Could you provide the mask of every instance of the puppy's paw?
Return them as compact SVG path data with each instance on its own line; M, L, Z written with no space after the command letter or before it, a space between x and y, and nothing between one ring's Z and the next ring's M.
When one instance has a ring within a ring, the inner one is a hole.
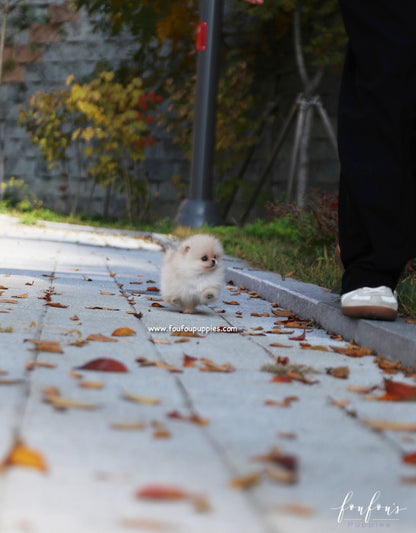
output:
M194 307L190 306L184 306L181 311L182 313L187 314L192 314L196 313L196 309Z
M219 295L219 291L215 288L208 288L203 291L203 292L201 296L201 303L206 305L218 299Z

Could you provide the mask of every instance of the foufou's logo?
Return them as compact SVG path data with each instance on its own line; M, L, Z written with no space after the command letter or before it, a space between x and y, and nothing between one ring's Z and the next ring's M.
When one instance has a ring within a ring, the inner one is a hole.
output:
M401 512L407 510L407 508L401 507L396 503L386 504L381 502L381 491L377 490L367 502L360 502L356 503L353 499L354 494L353 491L349 491L346 495L341 505L337 507L333 507L332 510L338 511L337 523L341 523L344 521L360 521L366 524L375 521L379 522L383 521L387 522L399 520L399 516Z

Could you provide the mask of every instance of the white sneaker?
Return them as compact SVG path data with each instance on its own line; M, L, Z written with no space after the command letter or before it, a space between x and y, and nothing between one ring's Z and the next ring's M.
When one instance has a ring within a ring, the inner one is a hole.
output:
M383 286L374 288L364 287L348 292L341 296L341 303L342 313L347 316L357 318L363 318L383 320L395 320L397 316L398 303L396 295L389 287Z

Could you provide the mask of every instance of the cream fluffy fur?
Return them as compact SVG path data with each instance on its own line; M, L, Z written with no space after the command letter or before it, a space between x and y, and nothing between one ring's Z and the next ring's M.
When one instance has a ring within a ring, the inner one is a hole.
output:
M215 238L209 235L197 234L183 241L178 250L170 249L166 252L161 273L161 293L164 301L175 307L179 308L185 313L194 313L197 305L211 303L218 299L221 288L224 281L224 268L222 263L223 249L221 243Z

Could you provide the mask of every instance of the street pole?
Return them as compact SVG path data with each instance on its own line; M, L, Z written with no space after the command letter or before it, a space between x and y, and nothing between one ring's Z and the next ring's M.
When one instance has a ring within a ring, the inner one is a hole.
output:
M219 54L223 4L223 0L201 0L201 18L197 29L196 48L198 53L196 93L191 166L191 179L190 196L181 203L175 221L178 225L199 228L205 223L216 226L222 222L219 208L213 200L213 165L215 149L216 106L217 100L219 65Z

